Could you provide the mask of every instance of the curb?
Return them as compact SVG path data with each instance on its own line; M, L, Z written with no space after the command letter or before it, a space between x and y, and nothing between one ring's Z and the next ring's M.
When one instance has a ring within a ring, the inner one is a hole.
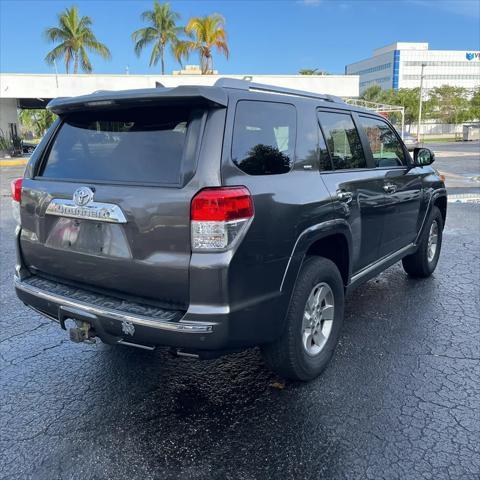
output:
M451 203L480 203L480 193L466 193L464 194L458 194L448 195L448 202Z
M28 163L28 159L22 158L20 159L11 159L0 160L0 167L15 166L22 166L27 164Z

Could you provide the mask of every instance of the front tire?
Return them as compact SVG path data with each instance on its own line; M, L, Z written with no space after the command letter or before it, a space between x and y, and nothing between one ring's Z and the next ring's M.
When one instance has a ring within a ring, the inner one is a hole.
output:
M425 228L425 232L416 252L414 254L407 256L402 259L403 269L411 276L417 278L427 278L433 273L437 265L441 249L443 233L443 217L438 207L434 206L431 212Z
M338 269L334 263L328 259L321 257L308 257L302 267L293 292L287 315L285 328L281 337L276 341L262 347L262 353L266 362L274 372L288 379L305 381L313 379L321 373L329 362L339 338L344 312L344 287L342 278Z

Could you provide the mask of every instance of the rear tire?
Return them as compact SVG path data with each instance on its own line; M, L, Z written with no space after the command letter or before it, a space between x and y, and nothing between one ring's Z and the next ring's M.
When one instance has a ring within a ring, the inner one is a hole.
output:
M330 359L336 346L343 321L344 309L344 287L342 278L338 269L334 263L328 259L321 257L308 257L301 268L292 296L287 314L284 332L278 340L262 347L262 353L266 362L273 371L288 379L305 381L313 379L323 371Z
M403 269L411 276L417 278L427 278L433 273L437 265L441 249L443 230L443 217L438 207L434 206L429 216L422 239L417 250L414 254L407 256L402 259Z

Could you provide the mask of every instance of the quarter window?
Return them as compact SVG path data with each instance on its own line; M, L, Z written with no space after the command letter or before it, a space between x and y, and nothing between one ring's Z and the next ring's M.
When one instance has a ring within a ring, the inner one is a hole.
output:
M395 133L387 123L379 119L360 116L360 123L364 129L369 142L376 168L381 168L401 166L406 164L405 154L401 144Z
M333 112L329 112L319 111L318 115L331 158L334 170L342 169L363 168L367 167L366 161L359 135L353 122L352 117L348 114Z
M289 172L293 164L296 126L296 111L294 106L287 104L253 101L239 101L236 108L232 147L232 159L236 166L246 173L252 175L265 175L280 174Z

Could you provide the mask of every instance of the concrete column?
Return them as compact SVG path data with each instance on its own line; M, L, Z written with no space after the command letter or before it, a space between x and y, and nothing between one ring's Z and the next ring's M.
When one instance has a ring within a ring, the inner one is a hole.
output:
M17 111L17 100L9 98L0 98L0 134L8 138L10 137L10 133L9 124L12 123L18 124L17 125L18 134L20 134L19 123Z

